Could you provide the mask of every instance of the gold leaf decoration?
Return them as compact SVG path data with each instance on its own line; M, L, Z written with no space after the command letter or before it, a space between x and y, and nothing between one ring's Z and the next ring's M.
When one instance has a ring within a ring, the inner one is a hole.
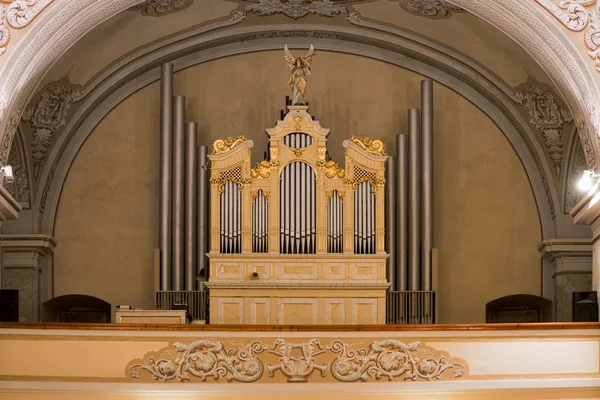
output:
M328 178L344 178L345 174L345 170L339 166L340 165L332 160L326 162L324 161L319 161L317 164L319 169L325 169L325 176Z
M212 154L214 155L223 154L229 151L238 145L248 140L245 136L241 135L236 137L228 137L227 139L223 140L220 139L215 141L212 146Z
M387 156L386 147L384 143L380 140L374 140L370 138L366 137L352 136L350 140L361 147L369 153L377 155Z

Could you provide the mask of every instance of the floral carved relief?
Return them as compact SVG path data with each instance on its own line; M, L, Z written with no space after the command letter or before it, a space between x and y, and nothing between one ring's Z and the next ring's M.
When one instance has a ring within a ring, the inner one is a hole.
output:
M530 118L530 122L533 126L541 131L544 138L544 143L553 162L557 175L560 176L563 157L563 151L562 130L565 124L573 122L573 118L569 110L561 107L548 89L540 85L526 87L523 93L515 93L515 98L523 105L527 108Z
M136 6L132 9L137 10L141 10L142 15L147 16L162 16L181 11L193 4L194 0L147 0L140 4Z
M252 4L246 5L245 11L254 13L260 16L264 16L278 14L283 14L291 18L297 19L305 16L311 14L328 17L332 17L341 14L347 14L347 8L343 6L334 3L330 0L315 0L311 2L307 2L303 0L290 0L286 1L280 0L254 0Z
M202 381L224 378L229 382L255 382L267 377L274 378L278 372L286 377L288 382L304 382L317 379L325 379L347 382L378 380L385 378L389 380L399 379L411 381L441 379L446 371L453 370L452 377L456 379L466 374L467 366L462 360L451 358L447 354L425 346L417 341L406 344L399 340L383 339L370 342L348 343L337 339L326 345L316 338L307 339L298 343L279 338L274 340L271 346L260 341L255 341L249 344L230 343L231 348L227 348L223 343L212 339L199 340L188 345L179 343L155 353L150 353L144 360L133 360L126 369L128 376L135 379L143 378L142 374L146 373L155 380L165 382L172 380L183 382L197 378Z
M442 18L451 16L451 12L457 12L464 11L460 8L450 4L443 0L400 0L400 6L405 10L414 14L431 18Z
M35 106L25 111L23 115L23 121L29 122L33 130L32 149L34 172L34 178L37 178L42 164L51 145L51 141L56 131L65 126L67 117L73 102L72 93L72 89L65 86L53 85L46 89Z
M5 53L11 37L11 28L16 29L24 28L32 22L45 8L51 4L54 0L0 0L0 55Z

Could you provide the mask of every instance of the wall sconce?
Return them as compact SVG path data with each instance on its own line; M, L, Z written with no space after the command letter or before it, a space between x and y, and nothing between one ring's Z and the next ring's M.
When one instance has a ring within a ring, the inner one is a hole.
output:
M4 178L5 181L10 184L14 182L14 178L13 171L12 167L10 165L6 165L6 166L0 168L0 171L2 171Z

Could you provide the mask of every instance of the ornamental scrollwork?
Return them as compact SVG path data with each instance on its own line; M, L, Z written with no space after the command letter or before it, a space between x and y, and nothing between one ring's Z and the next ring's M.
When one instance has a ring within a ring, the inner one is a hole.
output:
M450 4L443 0L400 0L400 6L405 10L414 14L437 19L451 16L451 12L464 11L460 8Z
M311 14L327 17L332 17L336 15L348 13L346 7L334 3L330 0L316 0L309 2L302 0L290 0L286 1L278 0L254 0L254 4L248 4L245 9L246 12L253 12L260 16L265 16L279 14L283 14L290 18L297 19L305 16Z
M374 140L367 137L351 136L350 141L358 145L362 148L369 153L377 155L383 155L383 156L387 155L386 151L386 147L384 143L380 140Z
M368 349L355 349L338 339L326 347L333 352L341 354L333 362L331 368L332 375L338 380L345 382L367 381L371 378L380 379L385 377L389 380L400 377L409 380L426 379L424 380L440 379L446 370L453 369L455 378L464 375L465 365L449 360L444 356L436 357L432 351L420 348L421 343L417 341L407 344L399 340L383 339L371 344Z
M217 155L226 153L231 150L235 147L244 142L248 140L245 136L241 135L236 137L229 137L223 140L220 139L215 141L212 146L212 155Z
M400 340L384 339L373 341L365 348L360 347L364 342L352 344L336 339L325 345L317 338L308 339L300 343L293 343L281 338L275 339L272 346L259 341L244 345L233 344L237 349L227 349L221 342L209 338L188 344L178 343L157 353L151 352L141 360L133 360L126 369L127 376L134 379L142 379L142 373L148 373L155 381L166 382L174 379L184 383L198 377L203 383L209 379L217 380L224 377L228 382L250 383L259 381L265 375L272 378L278 371L287 377L287 382L306 382L312 377L326 378L330 370L332 378L341 382L350 382L399 378L410 381L441 379L445 371L452 370L454 378L459 378L466 374L466 362L455 359L442 352L423 346L417 341L406 344ZM325 357L334 361L328 362ZM266 361L260 358L270 359Z
M241 191L246 185L250 185L252 182L252 178L243 178L237 179L230 177L211 177L209 181L212 185L216 186L219 194L223 194L223 188L228 180L238 185Z
M149 372L154 380L160 380L164 382L175 379L182 382L191 380L190 375L205 381L209 378L216 380L224 378L229 382L235 381L242 382L254 382L262 376L264 369L262 362L255 356L267 349L261 342L255 341L242 347L239 351L233 350L225 350L223 344L212 339L194 341L190 346L179 342L174 344L175 350L167 350L159 357L149 356L144 363L131 365L128 369L128 375L135 379L139 379L141 370Z
M31 23L45 8L51 4L54 0L0 0L0 55L4 54L10 41L11 35L10 28L20 29L25 27Z
M33 107L25 111L22 118L24 122L29 122L34 131L32 142L32 154L34 170L34 178L37 178L42 164L50 148L52 139L56 131L65 126L69 111L73 102L73 90L66 86L56 85L52 85L45 90L40 99Z
M256 167L250 170L250 174L252 178L269 178L271 175L271 168L278 167L280 162L276 161L271 161L266 160L258 162Z
M325 349L321 345L318 339L314 338L305 343L298 344L292 343L288 343L283 339L277 339L269 350L270 353L279 356L280 363L276 365L271 365L267 362L265 366L267 373L270 377L274 377L274 372L278 370L288 377L288 382L306 382L308 377L316 370L320 371L322 377L325 377L329 368L329 362L322 365L316 364L315 356L325 353ZM293 350L299 350L301 355L297 356L292 355ZM274 350L278 348L278 352Z
M332 160L328 161L319 161L316 166L320 169L325 170L325 176L328 178L344 178L345 174L345 170L337 163Z
M515 93L515 98L528 109L530 118L530 122L533 126L541 131L545 141L545 145L554 164L555 170L558 176L560 176L563 157L563 151L562 130L565 124L573 122L573 117L569 110L560 106L550 91L546 88L540 85L526 87L523 93Z
M195 0L147 0L140 4L133 7L134 10L141 10L141 14L145 16L162 16L181 11L190 6Z
M348 178L344 179L344 185L351 187L353 191L356 191L356 187L360 184L366 181L371 185L373 194L376 194L379 186L385 184L386 181L385 178L377 177L366 177L368 176L352 179Z

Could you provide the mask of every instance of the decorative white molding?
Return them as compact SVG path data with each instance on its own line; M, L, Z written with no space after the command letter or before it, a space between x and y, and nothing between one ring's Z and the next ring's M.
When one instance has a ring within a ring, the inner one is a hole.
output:
M174 343L172 348L167 348L147 354L142 360L133 360L127 368L127 376L134 379L140 379L143 371L149 372L154 380L165 382L172 380L191 381L195 378L203 382L210 378L214 380L224 378L229 382L235 381L245 383L257 382L263 375L264 370L271 379L277 370L288 378L287 382L307 382L309 378L315 378L314 371L319 370L321 379L326 377L330 369L334 378L341 382L367 381L371 379L379 380L386 377L388 381L398 378L410 381L440 379L446 370L454 370L454 378L465 376L467 367L464 361L451 358L446 354L424 346L418 340L407 344L399 340L383 339L371 342L367 348L358 348L359 344L350 344L337 339L323 346L318 338L312 338L299 343L292 343L282 338L275 339L271 347L259 340L245 345L231 343L233 349L226 349L224 344L211 338L207 338L190 344ZM258 355L263 353L278 356L278 365L262 361ZM320 364L316 357L323 355L338 355L331 364L327 362Z
M11 35L10 28L20 29L26 27L35 19L35 17L55 0L0 0L0 55L4 54L10 41Z
M464 10L459 7L454 6L448 3L444 0L399 0L400 7L409 12L418 15L436 19L447 17L451 16L451 12L460 12Z
M558 6L554 4L552 0L536 0L539 4L552 14L558 20L566 27L571 30L576 32L584 30L588 23L588 12L582 5L588 6L596 4L596 0L586 0L580 1L576 0L568 1L561 1Z
M157 17L162 16L181 11L193 4L195 0L147 0L140 4L135 6L132 10L141 10L141 14L145 16L153 16Z
M542 131L543 136L545 140L545 145L553 162L557 176L560 176L563 154L562 129L565 124L573 122L573 118L569 110L563 108L559 105L551 92L546 87L539 85L526 87L523 93L514 93L520 104L524 104L528 111L530 116L530 122L533 126Z
M51 141L56 131L65 126L67 117L73 100L73 90L66 86L52 85L47 88L42 94L40 99L35 106L25 111L23 115L23 121L28 122L34 130L32 144L32 151L34 170L34 179L38 177L41 166L51 145Z
M341 14L347 14L347 8L343 6L334 3L330 0L315 0L311 2L306 2L303 0L289 0L285 2L281 0L255 0L255 4L250 4L245 7L245 12L253 12L260 16L264 16L278 14L283 14L290 18L297 19L305 16L311 14L327 17L332 17Z

